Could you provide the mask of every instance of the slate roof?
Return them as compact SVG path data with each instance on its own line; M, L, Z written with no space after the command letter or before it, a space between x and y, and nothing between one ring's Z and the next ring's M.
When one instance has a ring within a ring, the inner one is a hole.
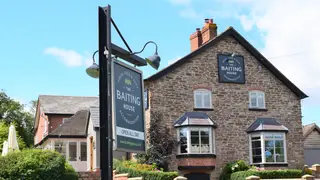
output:
M216 127L216 123L212 120L211 119L206 113L202 112L186 112L179 118L178 118L174 124L174 127L186 126L191 125L203 125L212 126Z
M310 124L303 126L303 139L305 139L312 131L316 129L320 134L320 130L319 126L316 125L316 123L311 123L313 124Z
M87 126L86 128L89 118L89 109L85 109L87 110L81 110L77 112L60 126L50 133L49 136L86 136L86 132Z
M234 37L246 50L250 53L264 66L272 73L298 97L301 99L308 97L307 95L296 86L288 79L274 66L255 48L242 36L232 27L230 26L228 29L217 36L200 47L196 50L183 57L174 63L161 70L145 79L145 81L148 81L155 80L167 74L186 62L192 57L193 57L200 53L209 47L210 47L217 43L224 38L230 36Z
M91 106L99 106L99 97L95 97L77 96L67 96L47 95L40 95L38 100L39 100L40 107L43 112L47 114L74 114L78 111L83 109L88 108Z
M248 133L256 132L261 131L277 131L288 132L288 128L279 123L275 118L257 118L250 126L246 131Z
M99 107L90 107L90 119L92 122L94 128L99 128L99 114L100 116L99 111Z

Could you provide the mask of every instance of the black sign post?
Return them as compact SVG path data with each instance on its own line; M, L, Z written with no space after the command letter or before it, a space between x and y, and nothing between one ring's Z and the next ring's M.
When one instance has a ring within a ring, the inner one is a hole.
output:
M142 72L137 69L119 61L114 61L111 56L113 55L137 66L145 66L148 64L157 69L159 68L161 59L157 52L158 46L154 41L148 41L143 47L141 51L133 52L132 51L117 27L111 16L111 5L104 7L98 7L99 27L99 49L93 55L93 64L86 69L87 74L94 78L99 78L99 100L100 106L99 111L100 120L99 124L100 142L100 160L101 180L112 180L113 171L113 143L115 139L116 149L131 152L143 152L146 150L145 143L144 104ZM112 24L129 51L125 50L111 42L111 26ZM154 55L144 59L136 55L142 52L148 44L154 44L156 47ZM94 55L99 51L99 65L95 64Z
M245 82L245 76L244 61L243 56L233 56L222 54L218 54L218 66L219 82L224 83L231 83L244 84Z
M141 71L122 62L121 61L113 60L112 67L112 73L113 77L112 81L113 93L113 118L114 130L115 146L115 150L130 152L145 152L146 147L145 138L145 130L144 107L143 84L143 79Z

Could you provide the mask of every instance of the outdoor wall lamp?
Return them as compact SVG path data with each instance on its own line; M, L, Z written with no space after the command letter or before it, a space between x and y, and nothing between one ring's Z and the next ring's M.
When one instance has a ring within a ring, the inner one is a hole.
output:
M156 47L156 49L154 55L150 56L147 58L145 58L146 62L155 69L158 70L158 67L159 69L161 59L159 55L157 50L158 48L157 44L153 41L148 41L144 46L141 51L132 53L129 54L132 55L138 54L144 51L145 47L150 43L154 44ZM93 64L86 69L86 72L90 77L95 78L99 78L99 66L95 61L94 56L98 51L99 50L95 51L92 57L93 61Z
M138 54L144 51L145 47L150 43L154 44L156 46L156 50L154 55L150 56L147 58L145 58L145 59L149 65L153 67L153 68L157 70L159 68L161 59L160 56L159 56L157 51L158 47L156 43L152 41L148 41L144 46L141 51L137 52L131 53L132 55L137 54Z

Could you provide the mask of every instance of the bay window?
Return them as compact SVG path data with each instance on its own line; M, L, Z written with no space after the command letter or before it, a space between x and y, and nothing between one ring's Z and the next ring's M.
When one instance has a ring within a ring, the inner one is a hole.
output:
M208 154L215 153L214 150L214 131L212 127L201 127L191 126L189 127L182 127L177 129L178 133L179 148L178 147L179 154Z
M272 164L277 163L285 163L287 162L286 155L286 146L285 133L273 132L259 132L261 133L256 133L250 134L250 143L251 159L251 163L254 164L268 163Z

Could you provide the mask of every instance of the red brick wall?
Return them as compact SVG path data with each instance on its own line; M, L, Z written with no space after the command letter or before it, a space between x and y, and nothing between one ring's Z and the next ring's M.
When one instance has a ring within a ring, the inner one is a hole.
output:
M38 117L37 118L39 119L38 124L37 130L35 134L34 140L34 144L38 144L44 137L44 121L45 121L43 116L44 116L42 112L38 111L40 112Z
M190 158L185 158L177 159L177 162L178 166L215 166L216 162L216 158L209 157L207 158L201 158L191 157L193 158L188 157Z
M51 132L60 126L60 124L62 124L63 117L64 118L69 118L73 115L49 115L48 114L50 123L49 126L49 133Z

